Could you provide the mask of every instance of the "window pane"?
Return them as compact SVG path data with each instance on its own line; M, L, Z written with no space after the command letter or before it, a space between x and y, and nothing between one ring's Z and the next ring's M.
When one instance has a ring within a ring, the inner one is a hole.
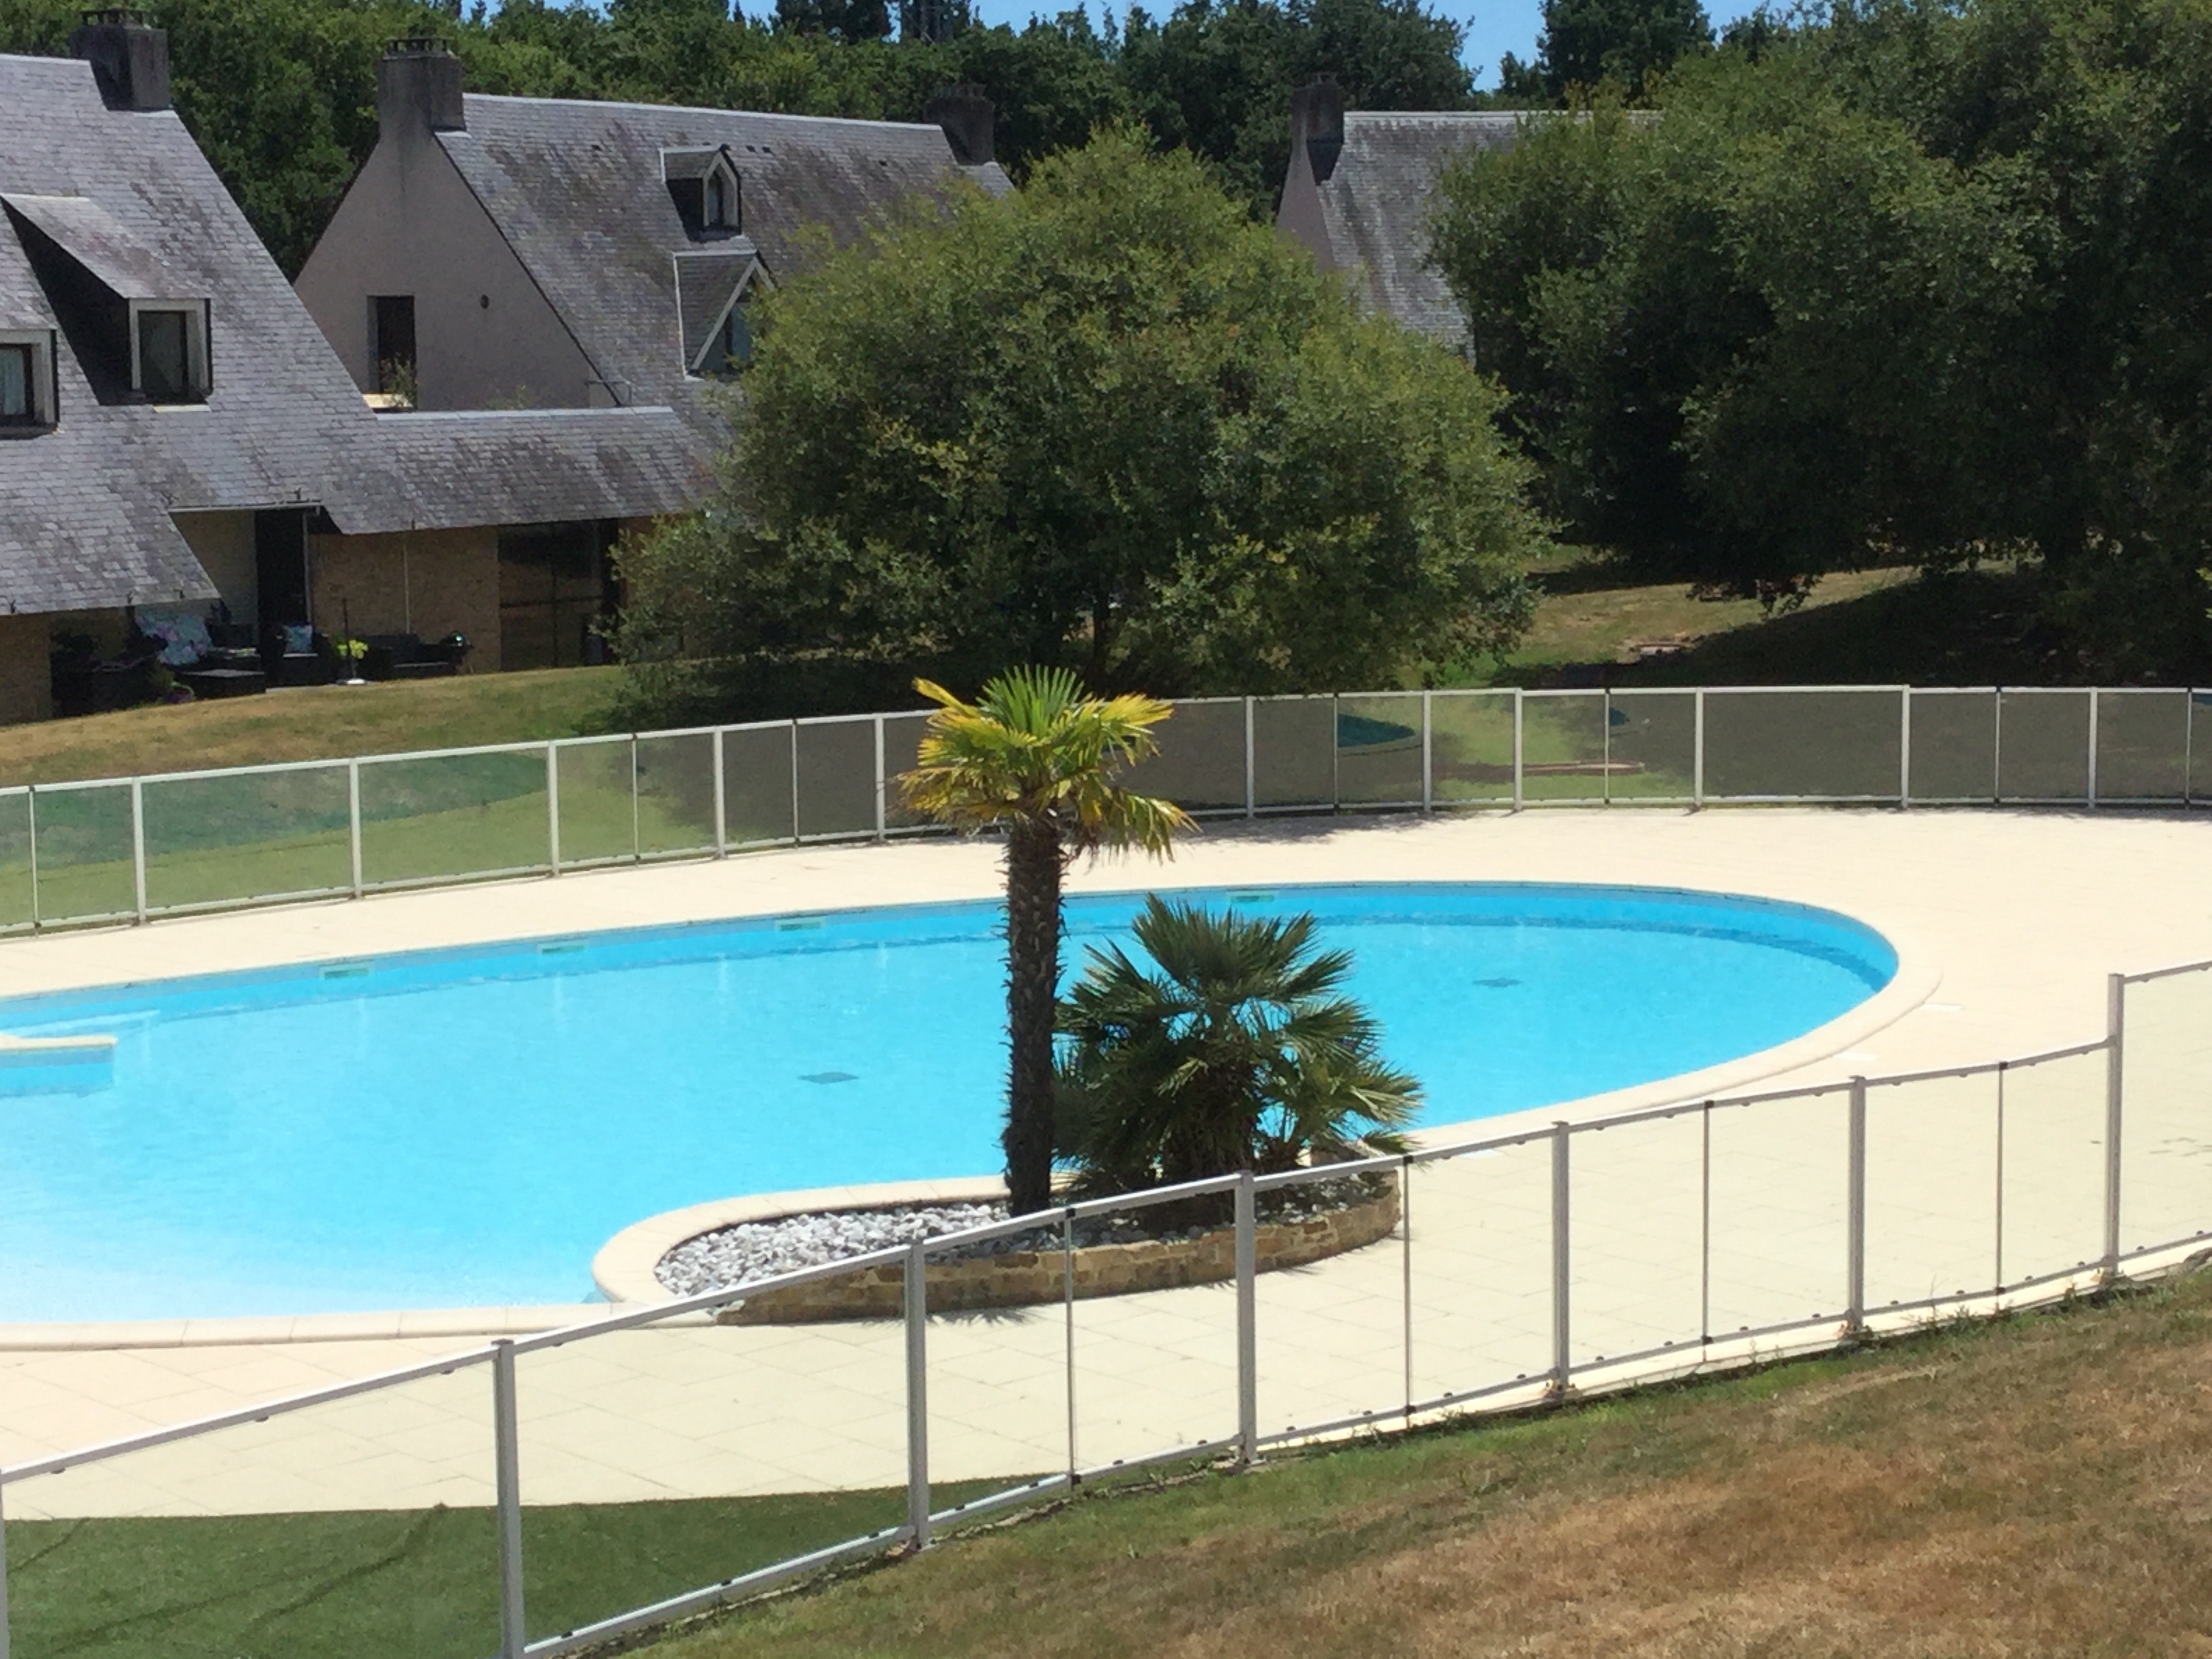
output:
M31 350L27 346L12 345L0 348L0 421L27 422L33 416L31 390Z
M184 399L191 394L187 361L185 313L172 311L146 311L139 314L140 373L141 388L147 398L156 402Z

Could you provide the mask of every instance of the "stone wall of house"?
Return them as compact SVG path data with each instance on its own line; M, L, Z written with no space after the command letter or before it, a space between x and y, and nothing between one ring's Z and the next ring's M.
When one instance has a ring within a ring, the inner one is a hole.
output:
M42 614L0 615L0 725L48 719L52 714L48 638L54 619Z
M455 530L311 538L312 610L315 628L335 637L349 621L354 636L406 632L433 641L459 631L473 643L467 665L470 672L494 672L500 668L499 568L495 527L478 526Z
M1236 1273L1234 1231L1224 1227L1192 1238L1096 1245L1073 1252L1073 1295L1079 1299L1231 1280ZM1069 1265L1059 1249L932 1261L927 1277L927 1304L933 1313L1058 1303L1066 1296ZM791 1323L900 1316L903 1309L903 1267L893 1263L763 1293L717 1316L727 1323ZM1399 1191L1395 1178L1383 1192L1345 1207L1295 1219L1259 1222L1255 1229L1255 1270L1263 1273L1298 1267L1374 1243L1391 1234L1400 1220Z

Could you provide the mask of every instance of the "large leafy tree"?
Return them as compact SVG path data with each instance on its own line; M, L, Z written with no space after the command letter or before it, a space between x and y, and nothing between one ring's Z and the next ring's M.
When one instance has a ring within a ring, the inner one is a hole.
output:
M1167 900L1151 896L1133 929L1144 961L1114 945L1091 947L1085 973L1065 1000L1060 1022L1065 1044L1058 1083L1060 1145L1086 1191L1115 1192L1249 1170L1261 1174L1293 1168L1309 1156L1355 1157L1360 1145L1395 1152L1421 1099L1417 1082L1382 1059L1380 1024L1343 989L1352 964L1349 951L1319 950L1312 916L1247 916Z
M1092 699L1066 670L1013 669L992 679L972 704L924 679L915 688L938 704L921 741L916 767L899 780L907 806L956 829L1003 829L1007 901L1009 1083L1004 1146L1013 1212L1032 1212L1048 1206L1054 1138L1053 1041L1060 969L1063 873L1074 857L1103 848L1138 848L1164 856L1190 821L1175 805L1131 792L1116 781L1121 770L1157 750L1152 729L1172 713L1167 704L1134 695Z
M1501 89L1510 97L1560 100L1574 88L1594 88L1607 82L1637 97L1678 60L1711 49L1714 33L1700 0L1543 0L1543 28L1534 63L1523 65L1509 56L1500 65Z
M1519 498L1524 473L1493 428L1496 392L1455 355L1358 310L1343 283L1244 216L1188 157L1152 158L1135 135L1117 131L1043 165L1018 197L965 196L945 213L915 211L770 297L738 400L727 478L709 511L632 551L623 568L631 602L622 643L653 696L670 697L742 670L737 692L760 701L832 659L974 684L1012 660L1072 666L1102 690L1273 691L1390 682L1426 659L1493 649L1513 639L1529 611L1519 570L1539 527Z

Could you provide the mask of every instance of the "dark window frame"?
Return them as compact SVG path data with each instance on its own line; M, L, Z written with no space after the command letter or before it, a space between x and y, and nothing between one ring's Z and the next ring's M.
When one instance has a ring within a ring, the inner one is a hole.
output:
M23 409L19 412L0 408L0 426L13 428L36 427L46 424L42 410L41 353L39 348L27 342L0 342L0 355L21 359L22 366Z

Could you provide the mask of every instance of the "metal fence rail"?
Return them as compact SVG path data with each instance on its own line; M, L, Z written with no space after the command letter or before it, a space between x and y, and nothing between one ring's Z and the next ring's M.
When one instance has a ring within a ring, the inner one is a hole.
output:
M1255 1179L1249 1173L1079 1204L453 1354L395 1371L0 1470L0 1659L8 1656L8 1540L58 1516L376 1512L448 1528L483 1589L466 1617L421 1608L415 1652L431 1659L562 1655L839 1561L929 1542L938 1532L1136 1468L1413 1424L1446 1412L1503 1408L1846 1343L1937 1317L2025 1306L2166 1269L2212 1236L2212 962L2110 978L2110 1027L2099 1040L2002 1062L1700 1100ZM766 1559L733 1535L729 1571L706 1584L672 1583L648 1547L603 1546L611 1591L531 1577L532 1527L574 1502L641 1504L702 1492L802 1498L820 1506L821 1528ZM1160 1204L1231 1234L1218 1280L1131 1297L1104 1294L1086 1278L1085 1229ZM1269 1272L1270 1227L1301 1191L1355 1178L1359 1203L1395 1205L1388 1230L1310 1273ZM932 1304L970 1255L995 1243L1056 1287L1031 1305L981 1317ZM896 1288L879 1316L819 1330L744 1322L744 1308L770 1292L838 1294L871 1280ZM17 1659L75 1650L20 1636Z
M1387 692L1183 701L1133 782L1206 817L1344 811L1798 803L2192 807L2212 799L2212 690L1734 687L1698 690ZM886 838L928 830L899 806L896 777L914 764L926 714L896 712L0 788L0 932L125 921L200 911L815 842Z

